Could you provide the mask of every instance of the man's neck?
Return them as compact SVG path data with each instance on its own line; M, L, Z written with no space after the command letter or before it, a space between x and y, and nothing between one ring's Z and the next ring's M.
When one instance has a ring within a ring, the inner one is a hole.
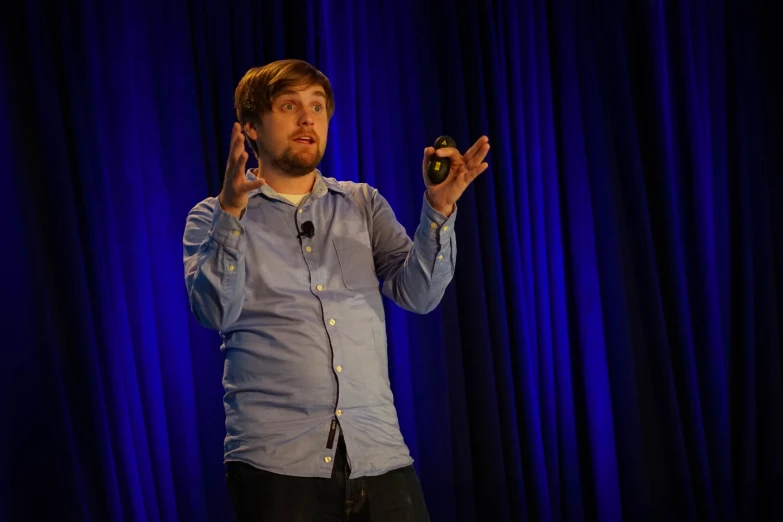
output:
M315 170L306 175L298 177L292 177L285 174L269 170L265 170L262 175L268 185L276 192L281 194L297 195L311 193L316 177Z

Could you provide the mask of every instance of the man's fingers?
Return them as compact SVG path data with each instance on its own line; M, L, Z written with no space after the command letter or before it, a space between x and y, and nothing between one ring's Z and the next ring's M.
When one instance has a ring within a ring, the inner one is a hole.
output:
M458 173L458 177L457 182L463 184L465 188L477 177L482 173L488 168L488 163L484 162L473 168L469 168L463 167Z
M246 193L259 188L266 184L266 181L263 179L258 179L251 181L243 181L240 187L238 187L238 192Z
M243 159L243 154L246 161L247 156L246 152L242 149L234 149L231 154L229 158L229 168L235 168L239 162Z
M472 157L468 158L466 153L465 159L468 169L474 168L482 163L488 153L490 149L490 144L485 142L482 146L473 153Z
M238 148L238 143L244 139L241 130L240 124L235 122L232 129L231 139L229 151L229 157L235 155Z
M488 146L489 139L487 136L483 135L469 148L464 155L464 160L467 164L481 149L486 143Z
M238 158L241 154L246 152L244 144L244 136L240 133L239 133L233 143L231 154L233 157Z
M440 157L448 157L452 159L452 165L457 160L462 161L462 157L460 153L456 148L448 147L443 147L435 151L436 155Z
M488 163L484 162L478 166L467 171L465 177L467 184L471 182L488 168Z
M235 123L232 129L231 139L227 163L227 174L231 174L232 178L235 173L235 168L237 163L240 159L241 155L244 150L243 142L244 138L241 132L241 128L239 124Z
M423 170L427 168L432 156L435 152L435 149L432 147L428 147L424 149L424 153L423 157L422 168Z
M266 184L266 180L261 176L260 175L260 170L261 169L257 168L252 170L252 174L254 175L256 179L248 182L254 184L254 188L257 188Z
M458 149L450 147L444 147L436 150L431 147L424 148L424 156L422 166L425 169L434 156L443 158L447 157L451 159L451 168L449 173L445 180L436 189L447 186L452 182L460 184L465 188L479 175L485 171L488 167L488 163L483 162L489 151L490 147L487 136L481 136L465 154L461 155Z
M258 178L250 180L243 178L241 179L237 178L233 185L233 191L238 194L245 194L251 191L259 188L266 184L266 180L262 178Z
M441 157L446 157L450 158L451 162L451 171L457 171L465 164L463 157L457 149L449 147L443 147L435 151L436 156Z
M235 179L245 179L245 168L248 157L247 152L243 149L242 149L235 161L234 165L233 172Z
M237 135L241 133L241 127L239 123L235 122L232 127L231 139L230 144L230 148L233 148L233 145L236 139Z
M245 180L245 167L248 156L246 151L242 150L239 154L230 156L227 166L225 176L225 183L235 186L235 190L239 190L239 188Z

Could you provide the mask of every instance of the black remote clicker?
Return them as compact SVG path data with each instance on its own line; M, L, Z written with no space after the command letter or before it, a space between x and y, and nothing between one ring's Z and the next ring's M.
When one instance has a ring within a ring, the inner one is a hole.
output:
M432 184L440 184L445 180L449 173L451 165L451 158L447 157L443 157L433 156L427 170L428 178ZM454 139L449 136L444 135L437 138L433 146L436 150L441 148L448 147L456 148L456 143Z

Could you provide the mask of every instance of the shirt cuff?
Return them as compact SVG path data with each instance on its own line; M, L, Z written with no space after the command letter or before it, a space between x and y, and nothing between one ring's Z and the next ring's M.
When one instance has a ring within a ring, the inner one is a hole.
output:
M425 193L423 200L424 200L421 214L419 230L423 232L428 237L438 241L442 244L446 243L454 233L454 225L456 218L458 209L456 203L453 212L448 217L433 208L428 201Z
M225 249L236 252L241 250L244 244L245 236L245 230L240 219L223 210L216 198L215 203L215 209L210 230L210 236Z

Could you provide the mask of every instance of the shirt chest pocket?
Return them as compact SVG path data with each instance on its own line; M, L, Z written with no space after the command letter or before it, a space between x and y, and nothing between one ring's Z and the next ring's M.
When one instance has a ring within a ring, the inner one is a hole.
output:
M371 288L377 288L379 284L378 278L375 272L374 261L371 248L369 244L362 243L360 240L346 237L332 239L338 258L343 280L346 287L351 290L359 290Z

